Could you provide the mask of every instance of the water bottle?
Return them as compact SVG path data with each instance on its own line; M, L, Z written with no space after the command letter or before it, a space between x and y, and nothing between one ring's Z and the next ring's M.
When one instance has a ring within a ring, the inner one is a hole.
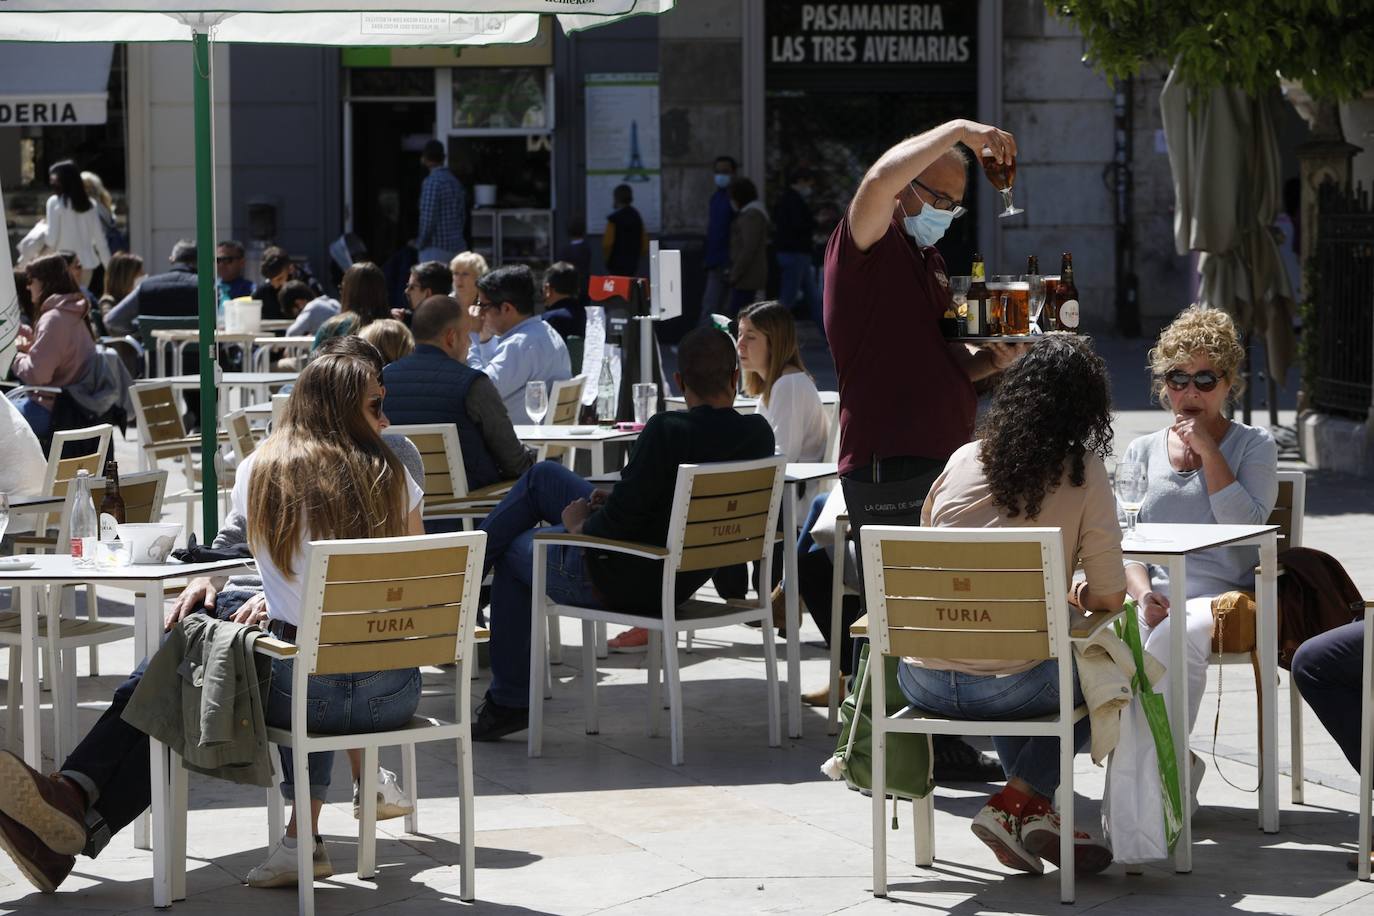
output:
M70 548L75 567L88 568L95 565L95 556L99 534L98 521L90 490L91 476L86 470L79 470L74 483L77 488L70 525Z
M597 409L598 421L603 425L614 425L617 399L612 364L613 354L608 352L603 361L598 388Z

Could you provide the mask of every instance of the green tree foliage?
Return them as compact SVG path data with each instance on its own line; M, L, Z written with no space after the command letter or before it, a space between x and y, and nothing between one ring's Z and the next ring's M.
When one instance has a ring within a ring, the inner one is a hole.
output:
M1351 98L1374 86L1374 0L1045 0L1051 13L1071 18L1086 41L1087 60L1112 81L1136 74L1144 63L1176 64L1187 81L1201 88L1236 87L1257 95L1276 86L1280 77L1300 82L1312 97L1337 101Z

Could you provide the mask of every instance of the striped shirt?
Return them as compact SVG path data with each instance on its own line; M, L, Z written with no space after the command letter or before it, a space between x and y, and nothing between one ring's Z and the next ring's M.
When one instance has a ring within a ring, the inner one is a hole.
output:
M461 183L453 173L443 166L433 166L422 184L420 203L419 228L416 241L418 249L435 248L447 251L457 252L467 249L464 233L465 223L465 192Z

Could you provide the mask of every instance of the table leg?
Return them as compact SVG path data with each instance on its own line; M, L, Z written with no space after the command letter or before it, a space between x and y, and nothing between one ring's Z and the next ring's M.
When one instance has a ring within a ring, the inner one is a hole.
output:
M40 722L39 667L37 606L41 586L16 586L13 591L19 604L21 628L22 676L22 702L23 748L25 762L36 770L43 771Z
M1260 560L1259 605L1257 617L1257 645L1260 658L1260 685L1261 723L1260 828L1267 833L1276 833L1279 829L1276 699L1277 679L1277 535L1272 532L1263 537L1260 544Z
M61 740L61 752L55 745L54 762L58 765L77 744L79 712L79 698L77 694L77 649L71 648L58 651L59 665L55 677L61 679L63 702L60 707L54 699L54 735ZM55 588L51 600L58 602L57 613L62 625L75 622L76 588ZM94 589L94 585L86 584L85 588Z
M1174 556L1168 560L1170 613L1181 615L1171 622L1168 672L1171 702L1169 712L1175 747L1182 808L1181 830L1175 850L1175 869L1179 874L1192 871L1192 827L1191 755L1189 746L1188 687L1186 652L1186 559L1182 556Z
M147 612L143 605L145 595L137 592L134 596L135 609L134 628L135 657L140 660L148 658L157 642L157 637L155 631L150 639L149 629L146 625ZM153 848L151 840L151 822L149 812L146 811L137 816L133 824L133 844L136 849L149 850Z
M607 624L603 621L594 622L595 656L600 659L607 658L609 654ZM600 476L605 473L605 442L594 442L589 450L591 458L592 477ZM676 651L675 644L672 651Z
M153 883L153 905L159 909L172 905L174 881L172 858L175 840L169 819L174 816L170 776L170 761L167 747L159 741L150 738L151 834L154 870ZM149 646L150 618L161 611L162 586L160 582L148 583L147 591L136 596L136 633L142 636L143 649Z
M795 541L796 531L795 506L798 484L786 483L783 490L782 523L783 539L785 610L787 631L788 737L801 738L803 732L801 701L800 660L800 616L798 596L798 573ZM762 582L761 587L766 591L768 583Z

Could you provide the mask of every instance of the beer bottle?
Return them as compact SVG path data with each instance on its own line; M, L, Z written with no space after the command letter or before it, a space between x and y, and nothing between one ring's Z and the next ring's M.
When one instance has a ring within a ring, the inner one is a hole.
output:
M1080 311L1078 291L1074 282L1072 256L1070 252L1064 252L1062 256L1061 271L1054 298L1053 318L1055 329L1070 332L1077 332L1080 321Z
M107 461L104 468L105 486L99 509L99 540L104 541L113 541L117 539L117 525L125 523L126 519L125 504L120 491L117 463L112 456Z
M972 337L987 336L990 332L988 326L988 308L989 292L986 286L984 262L980 254L974 253L971 271L971 281L967 296L967 334Z
M1028 256L1026 273L1030 276L1039 276L1040 272L1037 255L1033 254Z

